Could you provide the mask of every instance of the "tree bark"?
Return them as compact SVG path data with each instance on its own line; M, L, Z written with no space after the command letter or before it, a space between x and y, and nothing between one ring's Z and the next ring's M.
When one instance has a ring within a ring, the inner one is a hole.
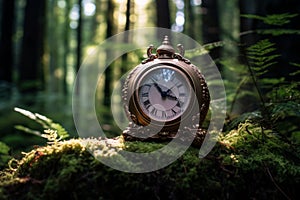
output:
M66 0L66 5L65 14L64 12L65 19L63 31L63 49L63 70L63 90L64 94L66 94L68 93L67 80L67 75L68 69L67 71L68 66L68 62L67 62L70 49L69 45L70 31L70 30L69 26L70 22L69 16L71 7L70 3L67 1Z
M112 74L112 65L110 65L110 66L106 68L105 73L104 92L104 106L109 106L111 101L111 83L113 79ZM106 18L107 16L106 22L107 26L106 33L106 38L108 38L112 36L113 34L113 30L114 26L113 19L114 6L113 1L109 0L108 0L107 5L107 13ZM107 50L106 53L107 55L105 56L109 57L109 55L113 53L111 50Z
M128 31L130 28L130 19L131 7L132 3L131 0L127 0L126 9L126 19L124 31ZM123 56L122 54L122 60L121 75L125 74L127 71L127 61L128 55L126 52ZM129 34L125 34L124 37L123 41L126 45L129 41Z
M202 3L203 16L202 21L202 28L203 42L204 44L216 42L220 41L220 30L218 4L218 0L203 0ZM215 59L220 57L220 50L217 48L210 50L210 54L213 59Z
M27 0L25 10L24 29L19 66L19 88L21 92L34 92L37 90L44 88L43 65L42 59L44 51L44 35L46 20L45 21L46 5L46 0L40 0L38 1L34 0Z
M79 14L78 22L77 33L77 48L76 52L77 56L76 59L77 57L76 64L76 71L77 73L79 69L81 64L82 48L81 46L82 42L82 0L78 0L79 12L78 10Z
M197 31L195 28L195 18L192 5L191 6L191 1L189 0L185 0L185 5L186 21L187 23L184 24L185 28L184 27L184 32L188 34L190 38L196 39L196 35L195 35Z
M10 83L12 82L13 60L13 44L14 20L14 12L15 0L3 0L2 3L2 9L1 28L0 49L0 54L2 58L1 60L0 69L0 80L2 80Z
M156 0L156 23L157 27L165 28L169 29L171 28L170 13L169 1L167 0ZM157 37L159 40L163 40L165 33L161 32L158 31L157 36Z

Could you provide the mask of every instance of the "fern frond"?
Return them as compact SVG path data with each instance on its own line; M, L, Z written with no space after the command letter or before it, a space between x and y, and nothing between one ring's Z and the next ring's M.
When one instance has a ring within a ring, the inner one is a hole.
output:
M61 125L57 123L54 123L51 119L47 117L37 113L33 113L27 110L15 107L14 110L34 121L38 123L46 130L48 129L57 131L57 134L63 139L64 139L70 136L69 135L67 131ZM25 132L40 136L42 135L39 131L30 129L19 125L20 126L16 126L16 128Z
M287 101L300 102L300 92L298 88L299 88L300 84L299 82L290 82L287 84L283 84L277 87L274 87L272 91L266 95L271 99L271 102L276 103L285 102Z
M240 16L250 19L255 19L263 21L265 24L272 25L282 26L282 25L290 23L290 19L295 17L299 15L297 14L284 13L280 14L275 14L263 16L256 15L250 14L244 14Z
M270 43L268 39L264 39L266 40L262 40L255 44L247 48L247 54L250 56L262 56L272 52L276 50L277 49L272 47L276 44L272 43Z
M31 134L41 137L42 137L42 135L40 131L34 130L29 128L22 125L15 125L15 127L14 125L15 129L25 132Z
M290 34L300 35L300 30L286 29L261 29L253 31L259 34L266 35L278 36L283 35L292 35Z
M291 76L295 76L300 74L300 64L298 63L290 63L291 65L297 67L298 69L296 71L289 74Z
M271 110L270 108L272 119L273 122L277 122L278 120L293 116L299 118L300 118L300 104L297 103L292 101L288 101L288 102L273 104L271 104Z
M255 44L247 48L247 56L250 61L249 62L251 65L252 69L255 73L256 76L261 76L265 74L269 71L269 67L277 63L275 59L279 57L280 55L274 53L276 49L274 46L275 46L275 44L270 42L268 39L264 39L259 41Z

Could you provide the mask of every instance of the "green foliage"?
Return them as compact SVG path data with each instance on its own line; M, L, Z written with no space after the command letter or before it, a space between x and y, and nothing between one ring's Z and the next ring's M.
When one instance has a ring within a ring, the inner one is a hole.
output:
M276 49L274 46L276 45L267 39L265 39L259 41L253 45L252 45L246 49L247 54L247 58L250 60L249 63L251 68L255 73L255 77L260 77L264 75L271 70L268 69L273 65L277 63L276 58L280 56L280 55L274 53ZM273 78L274 79L269 78L267 79L263 79L262 81L266 84L270 83L271 85L277 84L283 81L285 79L281 79Z
M263 23L270 25L273 25L282 26L282 25L290 23L290 19L294 18L295 17L299 15L297 14L284 13L280 14L275 14L263 16L256 15L250 14L243 14L240 16L251 19L255 19L263 21Z
M238 128L222 135L217 145L205 159L198 159L198 149L192 147L180 158L169 166L154 172L139 174L120 172L106 166L96 160L87 150L96 149L103 152L98 154L99 158L112 158L126 164L126 160L121 160L121 155L115 154L122 149L134 152L150 152L162 147L164 144L141 142L124 142L121 137L115 140L109 139L72 139L37 148L25 154L22 159L15 161L16 165L0 174L0 182L0 195L5 199L55 199L59 196L68 199L130 199L134 198L153 199L157 198L164 199L234 199L247 198L264 199L293 198L297 196L297 186L300 182L298 178L300 174L299 159L299 146L287 143L272 131L248 122L240 124ZM116 150L114 154L109 154L104 144L109 144ZM251 182L252 187L248 187Z
M55 131L60 138L60 139L64 139L68 137L69 137L69 135L67 131L61 125L57 123L55 123L50 119L45 116L41 115L37 113L33 113L27 110L26 110L19 108L15 108L15 111L20 113L25 116L41 125L44 130L48 130L49 129ZM37 130L33 130L29 128L25 127L21 125L16 125L15 128L22 131L39 136L48 138L48 136L44 134Z
M235 166L240 166L244 168L244 169L248 168L250 170L257 167L265 167L272 168L274 174L281 174L277 179L284 179L288 174L292 176L299 176L300 170L299 163L300 159L299 154L299 145L294 145L286 142L275 132L269 129L265 129L247 121L241 125L235 130L230 131L228 134L224 134L221 138L222 143L227 146L228 152L231 152L232 154L226 156L224 159L231 164Z
M254 31L257 32L259 34L266 35L277 36L284 35L288 35L295 34L300 35L300 30L283 29L266 29L264 30L258 30Z
M265 40L261 40L255 44L247 48L247 57L252 60L251 64L252 64L256 67L261 67L262 69L259 68L255 70L258 71L263 71L258 75L261 75L265 73L266 68L277 63L273 60L278 57L280 56L276 54L271 54L277 49L273 46L276 44L270 42L268 39L263 39Z
M239 83L236 91L237 94L228 95L232 100L232 104L237 102L245 96L254 98L260 102L261 106L260 110L242 114L235 119L229 124L228 129L236 128L238 124L249 120L262 126L272 128L288 139L293 141L297 141L297 130L299 130L299 124L296 122L300 119L298 115L300 95L298 82L288 82L286 77L273 77L273 74L276 74L278 63L277 59L281 56L276 53L277 49L276 44L267 39L262 39L245 49L247 66L235 64L230 67L228 61L222 63L229 70L239 75L240 79L236 79ZM278 14L265 16L251 15L242 15L243 17L260 20L265 24L281 26L289 23L291 18L292 18L298 15L285 13L283 14ZM299 30L271 29L264 30L254 30L249 32L277 35L288 34L299 34ZM293 70L290 74L290 76L298 76L300 72L299 64L295 63L289 63L294 66ZM251 82L256 91L249 89ZM289 66L280 66L282 68ZM229 88L233 87L228 84Z
M290 76L295 76L299 74L300 74L300 64L298 63L289 63L292 65L296 67L297 67L298 70L294 71L296 72L290 73Z
M7 166L7 162L11 159L11 156L9 154L10 148L4 143L0 141L0 169L2 169L2 168Z
M270 113L272 118L272 122L277 123L287 117L296 117L300 119L300 104L292 101L289 101L285 103L270 104L269 107Z

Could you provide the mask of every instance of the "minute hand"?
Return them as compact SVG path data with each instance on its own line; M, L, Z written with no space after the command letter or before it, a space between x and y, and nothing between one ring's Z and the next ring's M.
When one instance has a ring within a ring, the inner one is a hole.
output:
M154 83L154 86L157 88L161 95L163 95L163 91L162 90L157 83Z

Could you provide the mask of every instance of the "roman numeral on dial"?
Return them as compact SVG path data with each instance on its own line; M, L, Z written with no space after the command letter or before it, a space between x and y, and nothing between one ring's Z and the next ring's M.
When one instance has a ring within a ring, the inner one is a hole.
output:
M143 103L147 110L151 105L149 99L143 102Z
M148 97L149 95L149 93L145 92L147 93L142 93L142 97Z

